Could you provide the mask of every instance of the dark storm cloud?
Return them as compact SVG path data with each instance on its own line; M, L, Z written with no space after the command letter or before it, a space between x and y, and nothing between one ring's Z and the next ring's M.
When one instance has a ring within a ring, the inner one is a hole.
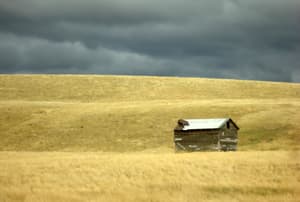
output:
M96 73L119 74L132 74L217 77L300 82L300 62L298 58L300 54L300 2L296 0L281 1L277 0L249 0L245 1L213 0L198 1L194 0L181 1L177 0L155 1L126 0L102 1L90 0L85 1L73 0L48 1L32 0L1 0L0 5L0 72L5 73L27 72L34 73Z

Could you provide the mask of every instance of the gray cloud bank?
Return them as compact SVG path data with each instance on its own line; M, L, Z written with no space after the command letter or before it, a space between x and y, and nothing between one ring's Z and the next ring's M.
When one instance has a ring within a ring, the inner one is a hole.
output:
M1 0L0 5L0 73L89 73L112 74L189 76L247 79L300 82L300 1L296 0L281 1L277 0L205 0L201 1L195 0L167 0L163 1L155 0L150 1L132 0L43 0Z

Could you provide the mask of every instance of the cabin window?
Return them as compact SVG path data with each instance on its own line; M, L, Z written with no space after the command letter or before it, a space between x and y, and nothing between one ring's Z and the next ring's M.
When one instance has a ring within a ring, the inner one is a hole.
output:
M225 124L227 125L227 129L230 129L230 123L228 122Z

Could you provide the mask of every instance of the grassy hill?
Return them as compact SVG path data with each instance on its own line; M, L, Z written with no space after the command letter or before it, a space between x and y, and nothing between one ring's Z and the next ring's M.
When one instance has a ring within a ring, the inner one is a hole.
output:
M111 201L115 202L126 201L162 202L167 201L209 201L213 202L234 201L299 201L300 191L299 158L300 124L300 84L232 80L184 78L72 75L0 75L0 201L10 202L37 201ZM232 117L240 127L239 136L239 152L199 152L174 154L173 149L173 130L179 118L208 118L211 117Z
M239 150L268 150L299 149L300 132L300 84L230 80L190 78L115 76L75 75L0 75L0 150L5 151L91 151L132 152L137 151L156 152L171 151L173 147L173 129L178 118L232 117L240 127L239 136Z
M246 99L255 99L296 98L300 98L300 84L272 82L248 81L214 79L192 78L156 77L130 76L109 76L87 75L0 75L0 90L1 100L54 101L98 102L140 101L159 100L190 99Z

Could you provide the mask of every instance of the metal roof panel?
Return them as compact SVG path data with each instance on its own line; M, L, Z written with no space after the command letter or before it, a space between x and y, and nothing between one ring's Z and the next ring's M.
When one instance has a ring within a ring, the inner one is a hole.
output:
M187 121L188 125L183 125L185 126L181 129L184 130L188 130L205 129L217 129L222 127L229 119L230 118L218 118L216 119L185 119L183 120Z

